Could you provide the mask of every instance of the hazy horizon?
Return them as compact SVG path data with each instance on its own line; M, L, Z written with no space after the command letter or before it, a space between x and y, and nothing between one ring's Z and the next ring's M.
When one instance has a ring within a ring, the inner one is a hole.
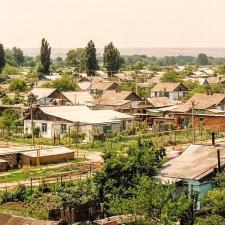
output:
M225 27L225 0L172 0L168 1L164 0L62 0L0 0L1 9L0 20L1 33L0 37L0 41L6 47L35 48L39 47L42 38L45 37L53 48L67 48L84 47L91 38L94 41L97 47L103 47L112 40L118 48L221 48L225 47L225 32L222 27Z

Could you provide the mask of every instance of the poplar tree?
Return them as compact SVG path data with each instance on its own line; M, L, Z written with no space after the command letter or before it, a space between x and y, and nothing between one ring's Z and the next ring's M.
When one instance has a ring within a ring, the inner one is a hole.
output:
M98 65L96 53L96 50L94 42L92 41L93 40L89 41L85 49L85 66L86 72L88 76L93 75L95 75L96 70L98 69Z
M41 67L41 71L39 71L45 74L49 74L49 72L51 61L51 57L50 59L51 53L51 46L50 48L48 41L43 38L41 43L40 56L40 61L42 66Z
M112 75L117 73L120 67L120 53L118 49L114 47L113 43L111 41L109 44L105 46L104 50L103 57L104 66L107 70L108 75Z
M0 74L1 74L3 69L5 65L5 53L3 45L0 43Z

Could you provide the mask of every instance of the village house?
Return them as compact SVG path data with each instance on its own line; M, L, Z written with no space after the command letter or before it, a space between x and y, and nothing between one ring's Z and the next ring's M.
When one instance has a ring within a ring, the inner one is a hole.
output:
M97 82L91 83L90 90L92 91L90 92L94 94L98 91L102 91L103 93L110 90L116 90L118 88L118 84L114 82L110 82L106 81L108 82Z
M133 81L134 80L131 75L128 74L124 72L115 74L114 75L119 81L126 82Z
M93 140L94 136L101 135L108 132L119 132L127 129L128 125L134 120L134 117L126 114L111 110L93 110L83 105L78 105L76 106L63 106L45 107L41 107L34 109L33 116L33 120L35 128L39 128L41 136L48 138L58 137L62 134L67 133L72 129L76 129L77 131L85 134L85 141L87 142ZM24 121L24 130L25 134L31 134L31 116L29 115Z
M40 105L71 105L72 103L63 93L58 90L54 88L33 88L31 92L31 93L35 95L37 99L37 104Z
M150 107L149 103L146 101L144 101L138 96L134 93L130 91L118 91L120 92L114 91L106 91L102 96L96 99L94 103L96 107L104 109L112 109L117 111L126 113L130 114L134 114L143 113L144 109Z
M171 98L169 99L177 100L183 98L187 93L188 92L186 87L181 83L158 83L152 88L151 93L151 97L158 97L165 96Z
M188 100L187 102L172 110L171 111L171 116L175 118L177 124L181 126L189 127L191 125L192 121L192 110L194 110L194 122L196 127L206 126L207 128L225 130L225 94L214 94L206 93L208 94L202 93L197 93Z
M147 112L149 116L148 122L149 126L151 126L154 132L155 131L156 132L169 130L171 126L175 124L175 119L170 117L169 114L171 110L177 108L178 104L182 103L181 102L177 100L173 100L168 98L169 97L155 97L153 98L148 98L146 99L151 106L151 108L146 109Z
M186 187L191 191L192 188L199 193L200 198L204 196L208 191L214 187L215 178L218 172L224 168L225 164L225 159L224 161L225 153L225 143L221 143L220 145L210 144L190 144L183 153L179 156L163 164L160 173L159 177L163 183L175 183L177 188L177 192L183 191ZM216 151L220 151L220 158L218 161L218 152Z
M94 101L94 97L89 93L91 92L85 91L72 91L68 92L62 92L65 97L70 100L70 103L71 101L73 105L83 105L92 106Z
M220 76L214 77L215 76L211 77L208 77L207 80L209 84L225 84L225 77Z
M194 78L188 77L190 78L186 78L182 80L185 81L192 81L194 83L198 83L200 85L207 87L211 86L210 85L206 77L205 79L204 76L202 79L201 77L199 78L200 77Z

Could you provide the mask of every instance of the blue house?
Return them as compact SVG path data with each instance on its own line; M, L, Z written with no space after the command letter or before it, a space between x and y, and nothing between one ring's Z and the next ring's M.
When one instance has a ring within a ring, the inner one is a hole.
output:
M160 172L160 179L165 183L169 182L170 183L175 183L177 188L177 192L184 190L185 188L192 189L198 192L201 199L208 191L214 187L215 180L214 179L218 171L218 163L217 150L220 149L220 159L221 157L220 164L222 169L225 164L225 143L221 143L220 145L200 144L190 144L183 153L179 156L163 164L162 168Z

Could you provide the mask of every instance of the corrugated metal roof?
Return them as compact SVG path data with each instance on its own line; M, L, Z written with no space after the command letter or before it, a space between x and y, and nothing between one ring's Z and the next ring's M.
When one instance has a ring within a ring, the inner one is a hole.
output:
M40 107L40 110L49 115L51 115L66 120L77 123L94 124L111 123L119 120L122 119L132 120L134 116L132 116L112 110L92 110L86 106L55 106L53 107Z
M222 167L225 163L225 146L223 146L215 147L211 145L196 144L192 144L187 147L187 148L181 155L163 164L160 174L164 177L176 178L181 179L190 179L199 180L203 178L207 175L214 171L214 168L217 168L217 148L220 148L221 160L221 165Z
M174 111L180 112L184 112L189 111L192 107L192 101L194 101L194 109L204 110L218 105L225 99L225 94L211 94L213 95L202 93L196 93L195 95L190 98L187 102L183 104Z

